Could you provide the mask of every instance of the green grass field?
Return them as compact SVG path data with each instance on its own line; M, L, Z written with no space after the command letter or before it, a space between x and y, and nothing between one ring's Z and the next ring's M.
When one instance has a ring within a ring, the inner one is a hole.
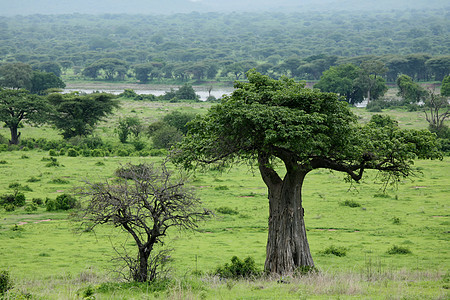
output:
M95 299L288 299L449 299L449 228L450 162L444 161L416 161L415 166L420 173L414 178L406 179L394 187L389 186L384 194L375 173L371 173L359 184L344 183L343 174L321 170L308 174L303 191L304 197L305 219L310 247L319 273L296 278L258 278L254 280L221 280L211 274L217 266L227 263L235 255L241 258L252 256L259 267L263 268L267 235L268 202L266 189L257 171L244 165L235 167L223 173L212 171L194 173L191 182L206 207L216 212L215 216L203 223L193 232L170 232L166 239L167 247L172 248L171 281L164 287L119 283L111 259L115 253L110 244L119 245L123 241L133 251L133 241L116 228L105 226L93 233L75 233L76 223L69 220L67 212L47 212L43 206L33 213L20 208L11 213L0 208L0 270L8 270L16 287L4 296L8 299L81 299L92 294ZM159 157L78 157L58 156L59 167L46 167L48 152L39 150L0 152L0 194L12 193L11 184L19 183L29 191L24 191L28 203L34 198L55 198L58 194L71 192L73 187L82 185L84 180L99 181L110 178L117 167L128 162L158 162ZM150 122L175 109L206 112L208 104L170 104L123 101L122 108L111 118L99 125L96 134L111 143L119 143L113 132L114 125L120 115L137 115ZM426 128L426 121L420 112L387 111L405 128ZM27 126L21 130L24 138L44 136L49 139L61 139L51 127L32 128ZM345 252L345 257L324 253L330 246ZM372 115L361 109L354 109L364 123ZM409 254L388 254L394 247L411 250ZM3 127L0 133L7 138L8 131ZM228 210L234 214L219 213Z

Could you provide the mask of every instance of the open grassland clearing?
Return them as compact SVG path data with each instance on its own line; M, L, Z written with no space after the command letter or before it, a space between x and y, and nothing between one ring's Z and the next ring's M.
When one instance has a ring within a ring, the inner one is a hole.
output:
M267 191L256 169L243 165L221 172L211 170L194 174L190 182L196 189L205 206L215 212L215 216L203 223L193 232L169 232L166 241L168 249L173 247L171 281L145 285L118 283L112 259L115 253L111 245L118 247L125 241L125 246L134 251L133 241L116 228L106 226L94 232L75 233L76 223L69 220L68 212L47 212L44 206L39 206L36 211L26 211L23 207L9 213L0 208L0 270L9 270L15 286L6 297L29 295L34 299L78 299L91 293L98 299L151 299L157 297L179 299L286 299L312 298L423 299L448 299L449 271L449 224L450 165L447 158L442 161L416 161L417 176L400 182L394 187L388 186L386 192L372 172L359 184L344 183L343 174L321 170L314 171L306 177L303 193L306 227L312 254L319 272L300 277L272 278L257 278L253 280L222 280L212 274L217 267L229 262L232 256L253 257L261 270L264 264L268 213ZM63 193L70 193L73 187L83 185L84 180L101 181L111 177L120 164L160 161L161 157L78 157L56 156L59 166L48 166L49 151L36 150L26 151L0 151L0 195L12 193L19 183L29 204L33 198L54 198ZM100 124L95 133L105 141L119 146L114 130L119 116L139 115L152 121L175 109L206 112L209 104L169 103L122 101L122 106L113 117ZM385 111L407 128L426 128L421 112ZM41 137L57 140L61 138L50 126L37 128L26 126L21 130L24 138ZM361 109L354 109L364 123L372 115ZM7 129L1 128L1 133L7 137Z

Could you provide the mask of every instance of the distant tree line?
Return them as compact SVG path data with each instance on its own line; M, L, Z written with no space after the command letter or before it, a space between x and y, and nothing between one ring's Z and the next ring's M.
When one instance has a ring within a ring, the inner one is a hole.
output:
M395 82L399 74L405 74L417 81L435 80L440 82L450 70L449 20L445 11L435 10L375 12L362 15L355 12L319 13L251 13L198 13L157 16L105 15L101 16L79 15L41 15L6 17L0 18L0 63L20 62L29 64L33 69L52 73L58 76L70 69L81 78L111 80L132 79L144 83L160 80L213 80L218 79L239 80L245 77L245 72L252 68L263 74L279 79L283 75L303 80L318 80L324 71L333 66L350 63L358 66L364 61L376 59L382 61L388 69L384 77L388 82Z

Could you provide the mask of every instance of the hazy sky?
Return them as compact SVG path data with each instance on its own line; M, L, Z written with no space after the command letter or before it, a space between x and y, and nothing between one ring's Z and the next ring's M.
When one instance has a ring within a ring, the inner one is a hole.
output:
M79 13L95 14L110 13L147 14L160 14L183 13L195 11L201 12L216 11L283 11L328 10L371 10L409 8L414 8L418 9L426 7L437 7L441 8L445 7L450 8L450 3L448 0L0 0L0 15L56 14Z

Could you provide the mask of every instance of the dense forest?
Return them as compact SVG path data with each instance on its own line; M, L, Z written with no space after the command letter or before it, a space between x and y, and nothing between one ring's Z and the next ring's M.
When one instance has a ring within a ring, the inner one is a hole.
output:
M55 15L39 15L0 17L0 63L21 62L29 64L35 69L57 73L71 69L82 78L113 80L133 79L142 82L170 79L185 80L211 80L223 77L231 80L243 78L245 72L252 67L275 78L285 75L307 80L318 80L324 71L335 65L350 63L358 65L363 61L373 59L381 60L387 66L386 80L394 82L399 74L406 74L417 80L427 81L432 80L441 81L450 70L450 13L445 10L430 9L426 10L399 10L366 12L346 11L337 12L249 13L221 13L217 12L164 15L137 15L115 14L93 15L77 14Z

